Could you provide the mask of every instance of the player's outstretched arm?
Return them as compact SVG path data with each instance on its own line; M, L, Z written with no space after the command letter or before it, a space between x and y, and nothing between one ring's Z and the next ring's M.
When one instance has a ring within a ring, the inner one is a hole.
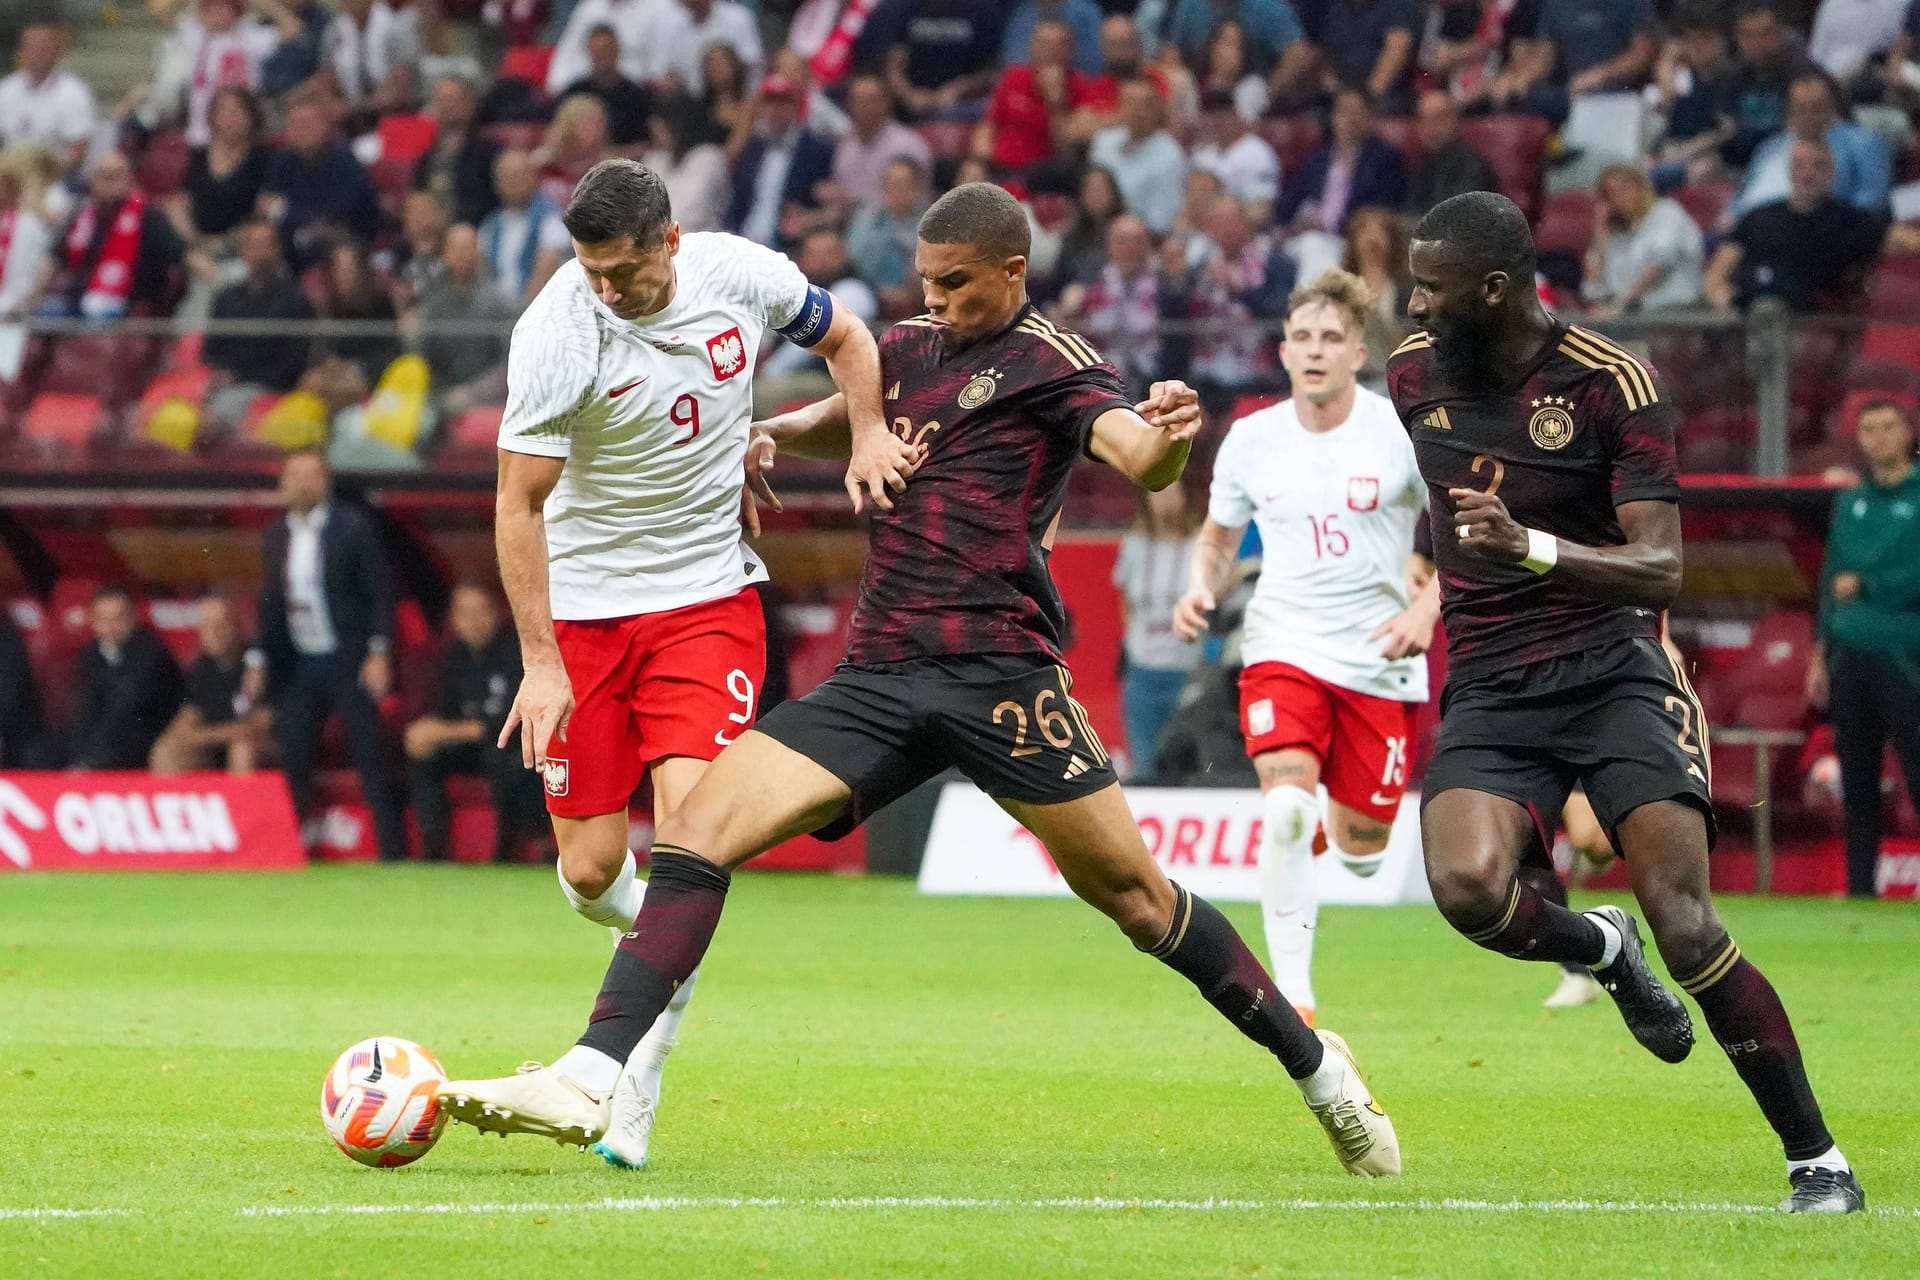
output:
M878 347L872 334L852 310L834 299L833 315L827 331L813 349L824 360L840 394L851 434L849 464L844 483L856 514L863 510L867 497L884 510L892 510L892 493L903 492L912 473L912 449L889 431L883 411Z
M556 732L564 740L574 703L570 683L555 639L549 592L548 553L543 514L545 501L560 478L566 459L501 451L496 496L496 546L503 588L510 604L522 652L523 678L496 745L504 749L519 728L523 763L529 768L544 763L549 742Z
M1369 640L1385 640L1380 653L1390 661L1425 653L1431 647L1440 612L1440 584L1431 562L1416 552L1409 559L1407 574L1412 596L1408 608L1382 624L1370 634Z
M1181 476L1200 424L1199 396L1182 381L1172 380L1154 383L1147 398L1132 408L1110 408L1094 421L1089 448L1093 456L1127 476L1134 483L1153 492L1163 489Z
M1230 529L1208 517L1200 528L1190 560L1187 590L1174 606L1171 626L1180 639L1191 642L1210 628L1209 616L1217 607L1218 594L1227 586L1233 567L1236 553L1244 538L1245 524Z
M1678 594L1682 573L1681 530L1678 503L1654 500L1623 503L1615 510L1627 543L1619 546L1591 547L1563 540L1516 523L1499 497L1469 489L1450 489L1449 494L1457 502L1453 523L1462 549L1496 563L1521 564L1537 573L1552 573L1583 594L1607 602L1665 610Z

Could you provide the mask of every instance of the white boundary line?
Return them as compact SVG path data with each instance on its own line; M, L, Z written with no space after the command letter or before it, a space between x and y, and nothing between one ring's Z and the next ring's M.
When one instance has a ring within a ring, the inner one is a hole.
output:
M767 1197L625 1197L573 1202L384 1204L245 1207L236 1212L241 1217L424 1215L496 1215L610 1211L639 1212L787 1209L809 1211L885 1210L951 1210L974 1211L1049 1210L1174 1212L1187 1214L1392 1211L1569 1214L1573 1213L1750 1215L1776 1212L1771 1204L1560 1200L1404 1199L1400 1200L1080 1198L1022 1199L930 1196L801 1198ZM1920 1208L1894 1207L1868 1210L1885 1217L1920 1218Z
M0 1207L0 1221L22 1219L29 1220L90 1218L132 1216L140 1211L115 1208L96 1208L84 1209L62 1208L10 1208Z

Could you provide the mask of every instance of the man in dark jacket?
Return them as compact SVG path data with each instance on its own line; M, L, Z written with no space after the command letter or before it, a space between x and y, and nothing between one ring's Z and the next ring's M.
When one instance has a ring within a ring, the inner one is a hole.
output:
M80 698L70 736L70 766L83 769L145 769L152 744L168 726L185 696L180 667L157 635L140 622L132 597L124 588L109 586L98 590L90 605L90 625L95 639L81 654L77 675Z
M820 205L818 189L831 179L835 144L800 123L798 86L785 76L773 74L762 83L756 129L735 166L732 195L727 215L727 228L770 247L798 239L782 222L790 208L817 209Z
M473 88L464 78L448 75L435 82L428 110L437 127L433 145L417 164L412 179L413 189L431 191L452 214L454 221L478 224L499 205L493 183L493 167L500 148L476 130L477 104Z
M302 333L284 332L249 336L213 332L203 340L202 361L214 374L206 406L211 417L229 425L237 423L255 397L263 392L284 393L294 390L309 365L309 341ZM255 216L239 224L230 236L237 256L248 274L215 294L209 315L214 322L235 321L280 322L291 327L312 318L312 305L290 275L282 259L278 235L269 221Z
M262 189L262 210L279 225L287 256L296 274L322 260L329 244L346 234L368 242L381 228L382 217L378 198L369 176L345 141L338 137L324 106L316 102L301 102L288 110L283 136L284 148L273 157Z
M373 523L361 510L331 500L329 469L318 450L289 453L282 467L279 490L287 512L263 530L258 647L247 654L248 673L241 692L257 706L273 686L276 733L282 764L297 811L305 818L312 816L316 754L328 715L338 711L373 819L382 861L406 857L402 804L387 765L383 725L377 703L392 689L391 647L393 608L387 564Z
M1410 216L1417 217L1436 204L1455 195L1477 190L1497 190L1496 177L1487 161L1459 134L1460 109L1448 92L1435 89L1422 94L1417 104L1415 123L1422 153L1409 172L1404 208Z

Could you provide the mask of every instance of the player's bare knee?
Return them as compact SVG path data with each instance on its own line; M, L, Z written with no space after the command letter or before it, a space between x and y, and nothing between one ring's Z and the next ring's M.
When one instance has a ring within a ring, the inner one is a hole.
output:
M1642 915L1657 949L1671 973L1689 973L1697 971L1720 945L1727 931L1706 892L1689 892L1685 886L1675 886L1665 892L1640 896Z
M1078 892L1083 899L1109 917L1136 947L1149 948L1159 943L1164 936L1171 917L1174 900L1170 885L1163 881L1161 886L1140 882L1123 887L1105 886L1081 888ZM1155 892L1164 885L1165 892Z
M1462 844L1438 853L1430 844L1427 855L1428 881L1437 907L1446 919L1457 928L1481 925L1504 905L1510 875L1498 850Z

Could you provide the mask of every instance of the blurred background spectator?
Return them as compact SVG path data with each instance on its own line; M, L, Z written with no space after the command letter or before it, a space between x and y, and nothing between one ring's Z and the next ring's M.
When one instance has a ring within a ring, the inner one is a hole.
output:
M456 418L478 405L503 403L506 395L507 335L520 309L499 290L488 274L474 227L458 223L445 234L442 274L421 296L411 326L415 345L428 364L435 403L442 418Z
M1840 305L1857 292L1866 269L1878 254L1886 229L1880 218L1832 197L1833 161L1826 142L1795 139L1790 150L1790 192L1785 198L1762 205L1743 216L1718 248L1705 273L1703 292L1708 303L1721 309L1745 308L1760 297L1777 298L1795 312L1811 312L1825 305Z
M1126 81L1120 88L1120 122L1103 129L1092 140L1088 161L1111 175L1126 208L1138 214L1157 236L1170 230L1180 206L1187 167L1186 153L1165 127L1165 106L1156 85L1142 75Z
M459 76L444 76L435 81L427 115L434 129L433 144L419 160L412 177L413 187L436 196L458 221L477 224L496 208L494 169L501 148L476 129L477 102L471 85ZM616 129L614 142L633 142L633 137L622 139ZM644 106L637 127L644 132Z
M250 773L263 761L270 735L271 715L265 706L255 704L243 693L245 641L234 604L223 596L209 594L198 602L196 624L198 650L186 670L183 690L184 702L151 748L148 767L156 774L167 775L210 769L241 775Z
M49 737L37 680L24 637L9 611L0 610L0 768L27 769L52 767L57 761Z
M206 407L210 417L229 428L236 426L254 400L263 393L285 393L296 388L309 366L309 340L305 334L266 332L250 336L223 332L208 335L202 345L202 359L213 375ZM241 279L221 290L213 299L209 318L216 321L302 322L313 318L313 308L284 265L277 234L269 221L255 217L244 221L231 232L235 254L245 273Z
M800 220L820 210L829 193L834 161L834 143L800 121L798 86L784 76L774 75L762 82L755 128L735 163L731 195L725 221L726 228L762 244L784 247L794 244L808 223Z
M124 587L104 586L95 593L88 608L92 642L83 649L76 674L77 704L68 735L67 763L74 769L144 769L153 745L172 720L183 698L183 680L178 664L154 631L140 620L135 600Z
M893 100L882 78L869 75L855 78L846 89L851 131L836 143L832 174L839 198L845 207L864 210L882 200L882 185L889 167L901 159L913 162L923 179L932 167L932 154L924 138L895 118Z
M571 241L560 219L561 210L540 191L537 167L529 152L512 150L504 152L495 161L493 178L498 205L478 226L482 254L500 290L521 309L536 295L559 265L571 256ZM676 199L676 213L682 207Z
M1404 207L1411 216L1417 217L1441 201L1469 191L1496 189L1496 178L1487 160L1460 134L1460 106L1443 90L1429 90L1420 96L1414 120L1420 153L1407 174Z
M278 225L288 259L297 274L325 260L331 244L346 235L371 240L382 227L382 210L368 175L334 125L326 101L315 98L290 107L282 135L283 147L273 153L261 190L261 210Z
M1408 255L1411 227L1407 219L1393 210L1374 205L1364 205L1354 209L1347 222L1340 267L1360 277L1374 301L1363 332L1368 355L1358 375L1361 383L1376 392L1385 393L1387 359L1413 329L1405 311L1413 290Z
M1638 166L1622 164L1610 167L1602 175L1596 192L1594 237L1585 272L1585 295L1594 318L1607 318L1634 310L1697 306L1701 303L1705 245L1701 229L1675 200L1656 196L1650 180Z
M63 172L75 171L85 158L95 130L95 97L84 81L61 64L68 35L60 28L49 24L34 24L22 31L17 53L18 69L0 81L0 145L36 144L46 148L59 158Z
M578 94L587 94L599 99L606 110L610 141L614 146L629 147L644 143L648 135L648 119L652 111L652 96L648 89L625 74L621 66L621 46L618 32L610 24L601 24L588 33L586 48L588 63L586 73L560 91L561 99Z
M1202 644L1180 640L1171 629L1174 605L1186 592L1189 565L1200 518L1186 498L1186 487L1178 481L1157 492L1140 491L1138 518L1121 541L1112 579L1120 592L1124 634L1123 702L1132 776L1158 777L1155 752L1163 731L1190 676L1202 659Z

